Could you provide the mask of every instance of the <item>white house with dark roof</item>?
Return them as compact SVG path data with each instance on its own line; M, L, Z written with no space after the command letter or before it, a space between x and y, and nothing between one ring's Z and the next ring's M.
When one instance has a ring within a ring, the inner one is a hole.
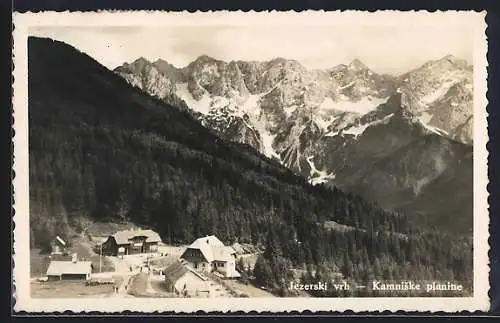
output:
M237 278L241 276L239 272L235 269L236 261L235 255L236 253L232 247L224 245L218 238L213 235L199 238L190 245L187 248L181 256L181 258L188 262L194 269L203 272L217 272L225 278Z
M158 245L161 241L159 234L152 230L147 229L145 230L140 230L133 229L129 230L119 231L113 235L108 237L108 238L102 245L102 252L107 255L130 254L157 252L158 248Z

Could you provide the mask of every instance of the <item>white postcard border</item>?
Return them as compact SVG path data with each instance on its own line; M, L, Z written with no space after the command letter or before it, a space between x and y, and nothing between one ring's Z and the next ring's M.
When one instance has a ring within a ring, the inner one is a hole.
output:
M317 311L424 311L441 311L445 312L489 310L489 287L488 228L489 220L487 182L487 153L486 144L488 140L486 112L487 69L487 50L485 12L463 11L445 11L432 13L425 11L402 12L394 11L379 11L372 13L359 11L329 12L318 11L288 12L199 12L195 13L181 12L171 13L155 11L102 11L98 12L64 12L14 13L13 18L14 29L13 33L14 89L13 101L14 111L14 181L14 262L13 277L15 288L15 311L40 312L52 312L61 311L86 312L93 311L108 312L135 311L139 312L170 311L178 312L213 311L219 312L250 311L264 312ZM402 24L431 25L438 19L442 22L445 18L450 24L462 23L463 17L467 18L475 32L474 57L474 296L467 298L306 298L276 298L156 299L149 298L67 299L35 299L30 297L29 250L29 200L28 155L27 39L30 27L39 26L156 26L168 24L189 25L209 25L286 24L315 26L345 24L368 25L373 24L389 26ZM197 19L192 19L192 15L197 15Z

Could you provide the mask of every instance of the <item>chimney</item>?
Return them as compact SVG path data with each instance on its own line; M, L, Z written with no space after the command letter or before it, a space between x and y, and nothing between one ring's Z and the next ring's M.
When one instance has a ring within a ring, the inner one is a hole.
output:
M77 254L78 253L73 253L72 256L72 263L76 263L78 261Z

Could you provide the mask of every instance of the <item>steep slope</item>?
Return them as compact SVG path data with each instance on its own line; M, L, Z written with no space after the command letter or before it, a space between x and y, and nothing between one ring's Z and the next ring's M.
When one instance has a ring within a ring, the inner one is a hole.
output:
M116 70L118 74L125 78L128 83L145 91L149 94L160 98L167 103L192 114L192 111L181 98L178 97L175 90L175 82L182 79L182 75L178 75L177 70L166 62L159 60L152 64L142 57L130 64L126 63ZM166 78L164 73L168 73L170 76Z
M165 104L129 86L124 80L85 55L65 44L46 39L29 38L29 98L31 222L35 243L46 236L47 231L61 231L82 215L95 219L125 219L154 226L164 237L173 241L186 242L201 234L215 233L225 240L238 240L259 243L269 227L285 227L284 235L293 234L306 242L310 225L327 220L333 220L343 224L359 226L359 218L365 226L375 220L382 224L397 218L399 231L408 230L400 216L393 216L356 197L322 187L314 187L285 167L257 153L250 147L221 139L186 112ZM353 209L348 214L346 207Z
M355 192L370 200L376 201L386 208L404 211L416 223L426 223L437 226L441 229L462 232L472 231L473 201L473 168L472 147L442 136L432 131L417 118L401 106L400 95L396 94L388 103L379 107L376 112L366 115L355 128L348 128L333 136L321 138L311 150L309 162L317 168L330 170L330 183L344 190ZM317 150L324 153L313 155ZM450 197L460 197L459 201Z

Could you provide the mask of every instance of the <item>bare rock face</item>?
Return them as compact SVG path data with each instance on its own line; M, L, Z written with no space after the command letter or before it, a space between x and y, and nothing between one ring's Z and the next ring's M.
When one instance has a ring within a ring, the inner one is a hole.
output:
M152 95L162 98L167 96L175 92L175 83L171 81L171 79L166 77L152 64L143 58L141 58L130 64L126 64L115 70L119 75L123 77L131 84L142 89Z
M325 70L310 70L294 60L278 58L265 62L239 61L226 62L202 55L184 68L177 68L162 60L150 63L143 59L119 67L115 71L130 83L168 102L182 102L203 125L213 130L225 139L250 145L268 157L274 159L307 178L314 184L334 185L379 202L384 206L419 213L442 212L435 206L440 203L432 197L432 190L448 185L452 191L473 192L468 171L472 172L473 112L473 98L472 67L465 61L449 55L438 60L431 61L398 77L377 74L357 59ZM472 193L463 196L468 202L472 197ZM456 212L470 212L466 206ZM423 208L422 203L430 203Z
M296 61L280 58L265 62L225 62L203 55L181 70L162 60L150 63L142 59L115 69L117 73L129 82L162 99L184 101L189 109L195 112L202 123L213 129L227 139L249 144L269 157L278 159L287 166L300 172L308 157L302 154L324 136L353 135L356 139L370 126L387 118L388 114L378 109L396 94L400 95L401 107L409 114L410 118L419 121L426 130L468 144L472 143L472 69L466 62L450 55L424 65L397 78L375 73L357 58L347 65L341 64L326 70L309 70Z
M449 55L439 60L430 61L419 68L402 76L400 86L398 90L403 96L403 105L416 116L425 125L432 130L440 132L445 136L466 143L472 143L473 139L471 126L473 117L473 69L466 62Z

